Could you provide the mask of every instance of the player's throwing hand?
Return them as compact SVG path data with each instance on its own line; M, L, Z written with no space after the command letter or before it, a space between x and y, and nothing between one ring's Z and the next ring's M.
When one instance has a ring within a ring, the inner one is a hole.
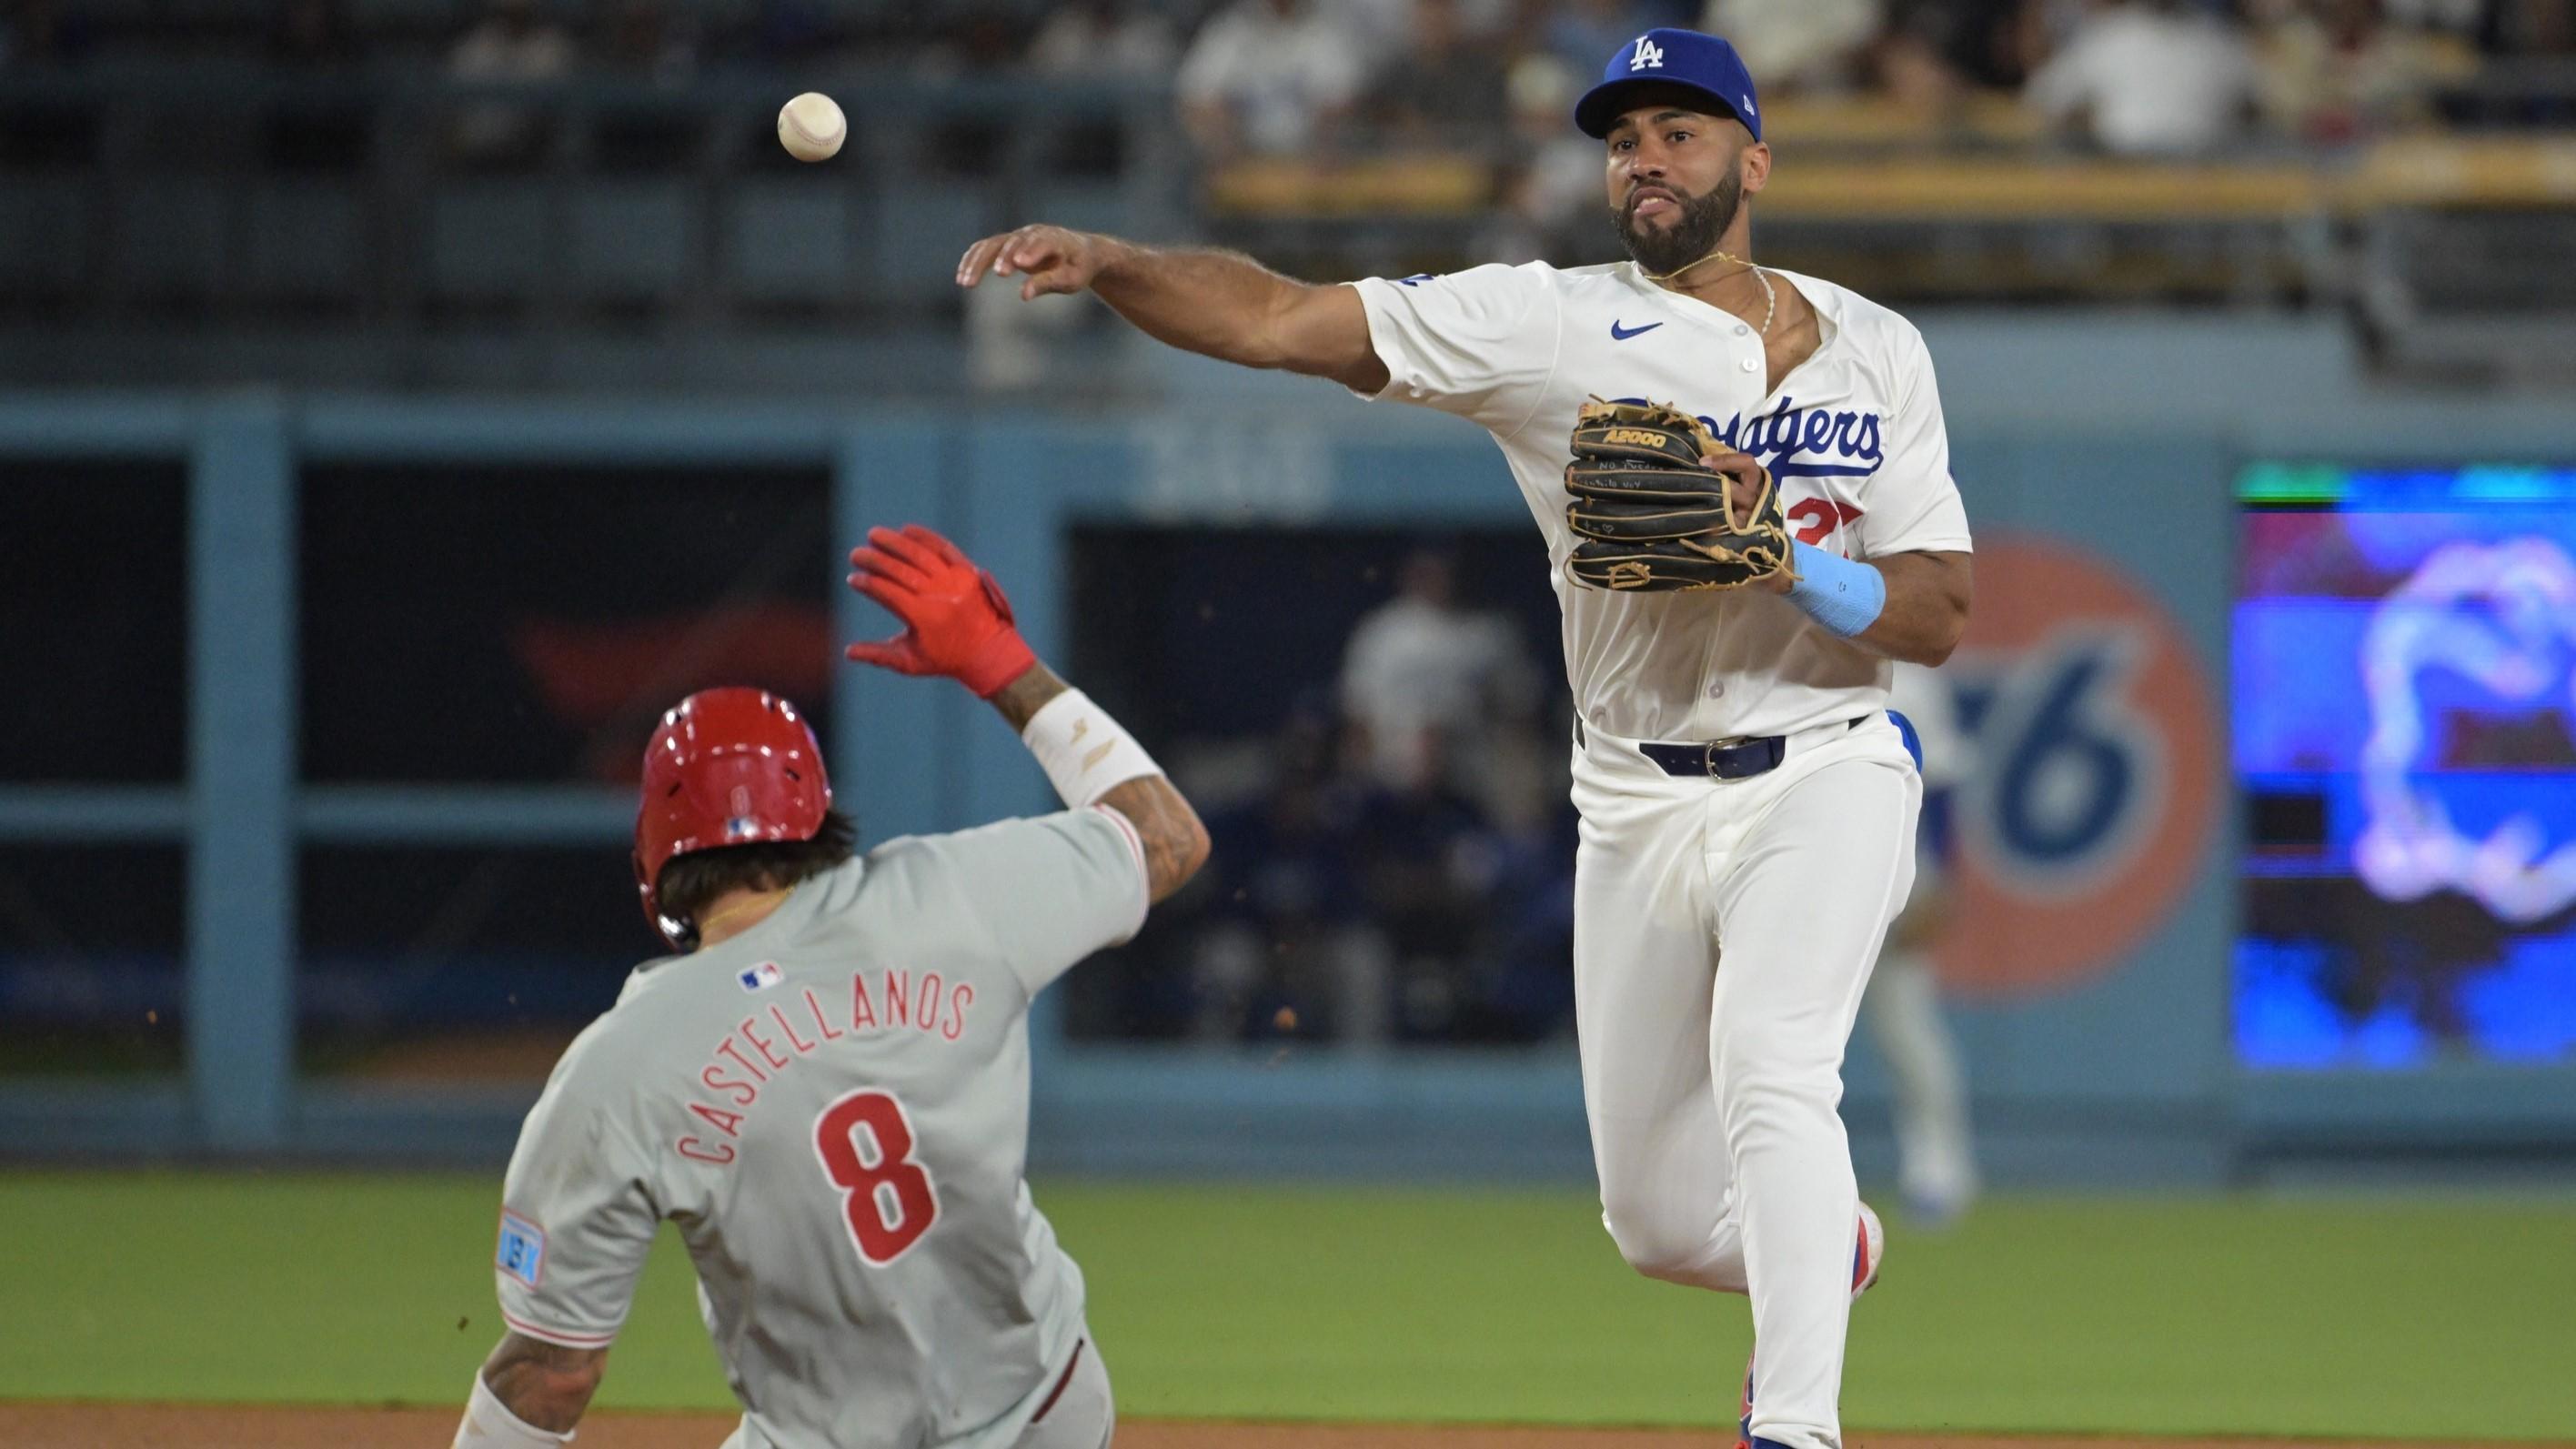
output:
M1085 290L1107 263L1113 239L1051 225L1037 224L976 242L963 254L955 277L960 286L973 288L987 272L1000 276L1025 275L1020 294L1025 301L1046 294L1069 294Z
M853 642L844 650L849 659L908 674L954 677L980 697L989 698L1034 665L1035 654L1017 630L1011 608L997 581L939 533L919 525L907 525L901 531L880 526L870 529L868 544L852 550L849 586L889 610L908 627L891 640Z

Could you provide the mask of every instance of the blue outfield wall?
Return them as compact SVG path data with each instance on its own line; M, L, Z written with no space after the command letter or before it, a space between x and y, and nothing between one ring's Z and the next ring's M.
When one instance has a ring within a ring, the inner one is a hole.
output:
M533 1091L424 1092L299 1084L292 1073L294 845L298 839L620 840L632 813L619 792L582 788L457 791L295 786L293 493L302 461L807 462L830 469L837 531L910 518L946 528L1006 580L1041 653L1066 645L1064 532L1076 522L1205 522L1226 525L1528 523L1492 445L1462 422L1347 401L1326 385L1157 358L1167 401L1104 417L993 407L960 425L817 405L348 396L0 394L0 457L153 456L186 459L192 476L192 785L163 790L0 789L0 838L164 838L191 851L189 1075L184 1083L117 1089L47 1082L0 1085L0 1141L37 1153L387 1153L498 1157ZM2050 955L2048 892L2137 920L2032 979L1989 982L1957 1006L1992 1172L2007 1182L2213 1183L2286 1146L2366 1150L2576 1144L2576 1070L2459 1068L2390 1075L2241 1073L2228 1036L2235 813L2223 771L2234 471L2250 458L2528 462L2576 458L2576 413L2564 401L2381 393L2331 324L1966 315L1927 322L1981 555L2067 561L2129 602L2068 598L2067 618L2101 617L2101 660L2133 669L2089 729L2146 742L2107 855L2014 865L1997 846L1996 889L2038 891L1994 936L1996 957ZM1035 1155L1050 1170L1574 1177L1589 1170L1577 1075L1566 1048L1447 1052L1077 1047L1040 1011ZM838 676L833 752L844 795L874 838L1048 808L1046 784L1016 743L957 692L854 669ZM2049 756L2025 696L2069 665L2047 591L2018 599L1987 578L2027 632L1962 652L1990 748ZM1885 1082L1866 1045L1855 1051L1847 1110L1866 1175L1887 1170ZM880 628L873 607L849 598L838 622L851 638ZM1987 800L1995 840L2013 811ZM2152 729L2121 734L2129 705Z

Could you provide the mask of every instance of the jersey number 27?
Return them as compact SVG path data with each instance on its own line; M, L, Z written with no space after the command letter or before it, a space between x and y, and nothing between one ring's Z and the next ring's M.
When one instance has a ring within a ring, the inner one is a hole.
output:
M889 1266L917 1243L933 1224L939 1212L935 1188L923 1167L911 1159L917 1141L904 1108L897 1098L883 1090L863 1089L840 1096L819 1114L815 1124L815 1147L826 1178L843 1193L845 1218L860 1257L873 1267Z

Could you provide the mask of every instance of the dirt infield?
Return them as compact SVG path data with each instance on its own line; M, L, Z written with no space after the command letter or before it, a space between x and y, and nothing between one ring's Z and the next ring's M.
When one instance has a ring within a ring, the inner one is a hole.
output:
M314 1409L277 1407L0 1404L0 1446L13 1449L332 1449L446 1446L456 1425L456 1411L413 1409ZM1200 1423L1143 1420L1120 1425L1117 1449L1723 1449L1732 1438L1709 1431ZM1902 1434L1854 1431L1849 1449L2375 1449L2361 1441ZM715 1449L734 1426L734 1416L713 1414L639 1414L611 1412L585 1420L579 1438L580 1449Z

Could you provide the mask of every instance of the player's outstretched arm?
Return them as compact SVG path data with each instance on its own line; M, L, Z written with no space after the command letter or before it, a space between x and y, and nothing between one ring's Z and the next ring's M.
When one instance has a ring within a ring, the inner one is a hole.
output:
M1242 254L1218 250L1153 248L1105 235L1040 224L980 240L963 253L955 278L960 286L973 288L987 275L1022 277L1022 298L1091 290L1139 329L1168 345L1246 366L1328 378L1371 395L1386 388L1390 374L1372 344L1366 313L1354 287L1312 284L1281 276Z
M1145 856L1150 899L1158 904L1175 892L1202 868L1211 852L1210 838L1194 809L1165 774L1156 771L1122 781L1099 794L1098 803L1116 810L1136 828ZM1031 723L1046 706L1072 692L1069 685L1042 663L1035 664L990 700L1014 730L1029 740ZM1109 742L1103 739L1090 742L1093 750Z
M564 1443L584 1413L603 1376L607 1349L573 1349L511 1332L505 1335L483 1366L454 1443L454 1449L543 1449Z
M904 621L906 632L889 640L853 643L847 657L907 674L951 676L991 702L1033 751L1068 805L1114 808L1135 828L1145 861L1150 899L1158 902L1179 889L1206 862L1211 846L1203 825L1186 799L1119 724L1039 662L1019 632L999 583L933 530L916 526L871 529L868 544L852 552L850 585Z

